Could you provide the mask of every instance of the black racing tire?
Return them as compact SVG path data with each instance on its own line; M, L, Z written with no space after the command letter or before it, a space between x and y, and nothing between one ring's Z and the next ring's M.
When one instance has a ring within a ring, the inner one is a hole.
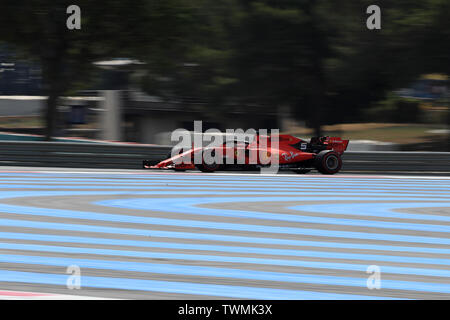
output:
M202 154L202 164L196 164L197 169L205 173L211 173L219 170L224 166L221 164L214 163L212 164L206 164L204 161L203 152Z
M315 166L318 171L323 174L326 174L330 175L335 174L341 170L342 166L342 160L339 154L332 150L324 150L317 154L316 158L315 159Z

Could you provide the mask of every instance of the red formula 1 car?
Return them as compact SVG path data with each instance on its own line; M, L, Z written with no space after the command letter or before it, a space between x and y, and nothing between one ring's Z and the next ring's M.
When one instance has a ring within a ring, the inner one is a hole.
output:
M311 138L310 142L288 135L278 135L278 146L272 146L270 137L265 136L255 135L252 142L237 141L225 143L221 146L213 148L193 148L184 152L181 151L176 155L172 157L170 153L168 159L152 166L150 161L144 160L143 167L153 169L172 169L176 171L182 171L194 169L198 169L203 172L213 172L219 170L234 168L239 168L249 170L256 169L270 165L260 159L261 154L267 155L267 157L278 157L278 170L288 170L300 173L307 173L314 169L324 174L335 174L342 168L342 161L341 156L347 148L349 140L343 140L337 137L319 137ZM222 161L210 162L202 160L205 152L209 152L213 157L217 152ZM266 139L264 144L260 143L261 138ZM253 156L257 154L256 158Z

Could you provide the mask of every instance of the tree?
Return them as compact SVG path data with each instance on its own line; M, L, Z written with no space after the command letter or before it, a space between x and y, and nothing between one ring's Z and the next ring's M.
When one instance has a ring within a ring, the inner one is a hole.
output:
M93 69L92 62L98 59L109 57L128 56L137 56L141 53L146 51L149 38L146 30L149 29L148 12L149 7L146 1L140 0L135 1L132 7L118 0L106 1L91 1L81 0L77 2L81 10L82 25L80 30L69 30L66 25L66 21L69 16L66 12L67 7L72 4L68 1L22 0L0 2L0 11L2 15L0 22L0 39L14 46L23 53L32 59L37 59L41 63L45 92L48 96L45 113L46 126L45 139L49 140L54 136L56 124L56 109L59 97L66 93L76 85L86 80Z
M148 72L144 80L144 87L147 91L160 96L188 103L195 102L208 106L205 110L212 109L217 113L221 112L219 108L228 102L228 98L234 95L228 90L236 79L234 78L233 67L230 63L232 52L229 26L232 22L236 8L234 0L173 0L154 8L153 12L158 12L161 20L166 21L166 25L175 25L179 28L172 29L169 42L167 38L159 37L158 44L153 50L160 50L158 55L167 59L154 61L154 57L150 56L144 59L147 63ZM166 47L168 43L173 46L170 50Z
M359 112L385 97L388 92L408 84L424 72L447 72L449 65L448 46L449 40L449 2L444 0L408 1L378 1L382 11L382 30L370 30L366 29L366 9L373 2L356 0L341 2L326 0L256 0L251 2L239 0L240 12L238 23L229 32L234 35L234 64L238 79L234 92L245 101L271 105L287 104L293 108L297 117L307 121L315 130L315 135L320 135L322 124L357 120Z
M351 1L335 11L347 18L347 22L343 21L339 30L339 36L334 45L336 49L336 54L332 62L331 77L332 108L339 110L340 117L337 121L345 119L356 120L359 111L370 106L375 102L383 99L388 92L408 85L423 73L438 72L448 73L449 68L448 43L450 39L448 21L446 17L450 14L448 1L442 0L428 0L424 1L381 1L377 3L382 9L382 29L370 31L363 27L366 16L361 14L373 2L369 1ZM359 15L361 19L349 19Z
M367 30L366 25L366 8L373 3L368 0L351 0L343 2L323 0L137 0L130 6L119 0L103 1L78 0L82 16L82 29L70 31L66 27L68 1L24 0L3 0L0 4L0 39L16 46L23 52L41 62L48 98L46 112L47 138L53 137L55 126L55 110L59 97L78 85L86 82L93 71L92 62L98 59L117 57L135 58L146 62L147 73L142 86L148 91L169 99L206 101L217 113L231 104L260 106L261 112L282 105L291 105L297 118L304 120L320 136L322 124L357 120L359 112L383 98L389 91L408 84L420 74L430 72L449 72L449 28L450 3L446 0L418 0L378 1L382 14L382 30Z

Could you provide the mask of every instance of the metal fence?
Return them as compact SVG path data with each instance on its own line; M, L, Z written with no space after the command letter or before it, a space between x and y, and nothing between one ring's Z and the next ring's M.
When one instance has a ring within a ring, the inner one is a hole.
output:
M21 166L63 167L96 168L138 169L142 167L142 160L149 160L155 163L165 158L170 151L170 146L115 145L111 144L42 142L26 142L6 141L0 143L0 165ZM344 163L343 172L429 172L450 173L450 153L436 152L385 152L375 151L373 152L348 152L344 154L343 159Z

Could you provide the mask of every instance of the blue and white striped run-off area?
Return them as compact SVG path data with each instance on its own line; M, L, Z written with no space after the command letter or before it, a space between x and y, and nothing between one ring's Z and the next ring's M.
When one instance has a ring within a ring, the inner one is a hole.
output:
M10 290L111 298L187 299L450 299L450 179L445 177L345 175L328 176L309 175L212 174L139 171L108 171L57 169L38 171L2 168L0 172L0 290ZM80 289L69 290L67 268L74 265L81 269ZM379 269L380 288L368 288L367 284L374 279L369 265Z

